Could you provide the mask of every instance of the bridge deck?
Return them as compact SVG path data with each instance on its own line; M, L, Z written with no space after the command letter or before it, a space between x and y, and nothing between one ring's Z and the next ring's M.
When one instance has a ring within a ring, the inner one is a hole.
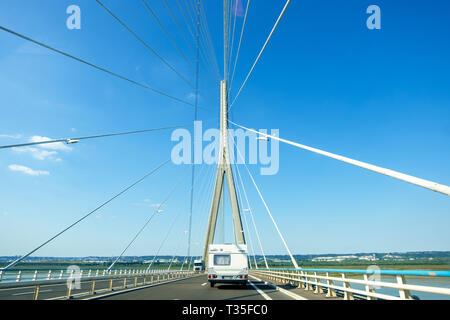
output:
M199 276L186 279L157 286L111 295L100 296L101 299L116 300L265 300L264 296L259 293L253 286L249 285L245 288L235 285L218 284L211 289L205 275L199 275ZM272 299L285 300L291 298L277 291L270 286L255 280L254 284L257 288Z
M217 284L211 289L205 275L199 275L199 276L156 286L123 293L107 294L103 296L101 295L96 298L111 300L293 300L293 297L279 291L273 286L262 281L252 278L249 284L245 289L237 285L225 284ZM289 291L309 300L322 300L329 299L322 295L318 295L298 289L285 287Z
M296 298L301 300L305 299L310 300L334 300L342 298L326 298L324 294L315 294L311 291L308 291L284 284L276 283L278 287L286 290L291 293L295 294L294 296L286 294L283 290L279 290L264 278L259 275L256 277L251 276L249 284L245 289L238 285L232 285L218 284L211 289L207 280L206 275L202 274L191 278L161 284L148 287L134 289L129 287L127 292L121 292L123 287L123 280L118 279L113 282L114 288L118 291L110 292L101 292L102 290L107 290L109 283L108 279L97 281L96 289L101 291L96 295L91 296L79 293L89 291L90 281L81 281L81 289L73 290L73 299L80 299L92 298L97 299L128 300L270 300L292 300ZM31 300L33 296L34 290L34 286L26 286L22 287L13 287L0 289L0 300ZM66 283L42 285L39 297L39 300L50 299L64 299L67 290ZM128 285L131 285L132 281L127 281Z

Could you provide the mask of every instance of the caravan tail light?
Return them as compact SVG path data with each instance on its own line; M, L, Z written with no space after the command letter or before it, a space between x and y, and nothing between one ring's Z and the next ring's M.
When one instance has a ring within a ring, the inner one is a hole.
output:
M217 275L213 275L213 278L217 278Z
M244 278L247 279L248 277L248 275L244 275Z
M209 273L208 278L209 279L211 279L211 275Z

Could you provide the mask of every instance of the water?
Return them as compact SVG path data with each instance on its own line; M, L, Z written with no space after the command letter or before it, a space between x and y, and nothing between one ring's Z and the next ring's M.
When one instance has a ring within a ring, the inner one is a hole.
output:
M445 288L450 288L450 278L444 277L405 277L406 284L416 285ZM414 291L410 291L410 294L416 296L422 300L450 300L450 295L433 294L433 293ZM390 295L399 296L398 289L381 287L379 288L374 288L377 293L385 294ZM382 276L382 282L386 282L395 283L397 282L395 277L387 276ZM358 284L351 284L352 288L365 291L365 286ZM342 282L335 281L335 285L342 286Z

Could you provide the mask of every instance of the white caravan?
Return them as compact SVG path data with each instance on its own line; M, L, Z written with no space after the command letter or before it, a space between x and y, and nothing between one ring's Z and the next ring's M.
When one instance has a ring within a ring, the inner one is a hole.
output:
M246 286L248 281L248 270L247 247L246 245L238 244L239 245L231 244L209 244L208 259L208 281L210 282L210 286L213 287L215 283L237 283Z

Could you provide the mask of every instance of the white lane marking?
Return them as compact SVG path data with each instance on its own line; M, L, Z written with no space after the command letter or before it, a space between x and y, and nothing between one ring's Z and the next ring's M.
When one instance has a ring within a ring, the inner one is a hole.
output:
M147 288L160 286L161 285L172 283L195 278L200 276L202 275L195 275L185 278L177 279L168 281L151 284L145 286L137 287L125 290L117 291L114 293L107 293L102 295L96 296L87 297L87 298L82 300L95 300L100 298L105 297L111 296L134 291Z
M272 286L278 291L296 300L309 300L297 294L291 292L285 289L279 287L273 284L264 281L265 284ZM263 280L251 275L250 277L251 277L257 280L258 281L263 281Z
M249 280L249 284L262 296L267 300L272 300L272 298L271 298L265 293L261 290L255 285L250 281Z
M208 283L206 282L200 285L204 286Z
M27 285L25 286L20 286L9 288L4 288L0 289L0 291L19 290L31 288L33 288L36 286L34 285ZM66 284L66 280L63 279L62 282L54 284L41 284L41 288L48 287L61 286L65 286ZM89 279L83 279L82 278L81 283L86 283L92 280L92 279L87 278ZM102 282L109 281L109 279L99 279L101 280L96 280L97 283ZM10 282L6 283L4 284L16 284L17 282ZM51 279L54 280L60 280L58 279Z
M12 294L14 296L23 295L30 294L34 294L34 290L33 292L27 292ZM53 290L40 290L39 293L45 292L49 292Z

